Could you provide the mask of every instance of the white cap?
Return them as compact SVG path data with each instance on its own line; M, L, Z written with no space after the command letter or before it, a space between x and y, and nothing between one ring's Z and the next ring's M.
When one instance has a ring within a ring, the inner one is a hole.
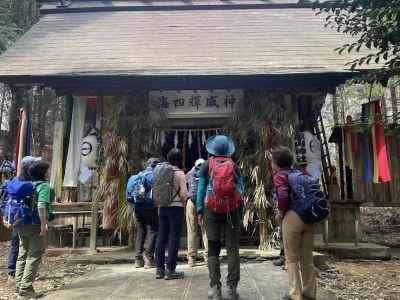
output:
M198 167L204 163L206 161L204 159L200 158L201 159L197 159L195 163L195 167Z
M40 157L26 156L21 160L21 164L22 168L28 167L30 165L34 163L42 160L42 158Z

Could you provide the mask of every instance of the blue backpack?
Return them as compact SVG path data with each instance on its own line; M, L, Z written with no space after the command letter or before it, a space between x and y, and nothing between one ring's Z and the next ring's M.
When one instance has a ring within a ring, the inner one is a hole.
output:
M35 187L33 183L29 181L22 181L16 178L9 181L5 187L3 199L4 203L5 203L3 211L4 216L7 222L15 227L19 227L23 226L40 224L40 220L37 207L37 203L35 203Z
M297 170L288 173L288 178L291 195L291 200L293 201L292 208L306 224L312 224L321 222L328 217L330 211L328 201L325 193L321 191L319 180L307 174L305 174Z
M143 171L135 175L131 176L129 180L127 185L126 196L126 200L131 203L141 205L145 204L153 206L154 204L152 194L153 172L153 168L148 168Z

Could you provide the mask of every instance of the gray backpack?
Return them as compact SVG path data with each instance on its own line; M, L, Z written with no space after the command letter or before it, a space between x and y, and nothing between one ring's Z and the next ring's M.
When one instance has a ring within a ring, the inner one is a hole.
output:
M153 198L157 206L162 207L169 207L173 200L179 193L179 191L174 193L174 174L175 172L172 165L168 163L162 163L157 165L153 172L153 187L152 185L153 193Z

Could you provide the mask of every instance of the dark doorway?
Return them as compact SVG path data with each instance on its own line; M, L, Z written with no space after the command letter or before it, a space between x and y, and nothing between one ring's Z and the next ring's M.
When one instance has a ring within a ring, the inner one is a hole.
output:
M208 156L205 145L205 141L210 137L217 134L223 131L220 129L212 129L208 128L196 129L181 129L177 128L175 129L171 129L164 132L165 139L162 143L162 153L164 158L166 158L168 152L176 146L182 151L183 157L183 165L180 167L187 173L194 165L195 161L199 158L207 159Z

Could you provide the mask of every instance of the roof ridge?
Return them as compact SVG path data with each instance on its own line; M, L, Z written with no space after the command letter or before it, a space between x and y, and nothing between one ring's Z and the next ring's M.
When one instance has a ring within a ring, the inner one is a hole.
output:
M92 0L63 0L71 5L63 6L58 5L61 0L53 0L49 1L41 1L41 14L83 13L111 11L166 11L189 10L226 10L249 9L284 9L307 8L313 7L311 3L300 3L296 0L158 0L154 1L148 0L114 0L110 1Z

